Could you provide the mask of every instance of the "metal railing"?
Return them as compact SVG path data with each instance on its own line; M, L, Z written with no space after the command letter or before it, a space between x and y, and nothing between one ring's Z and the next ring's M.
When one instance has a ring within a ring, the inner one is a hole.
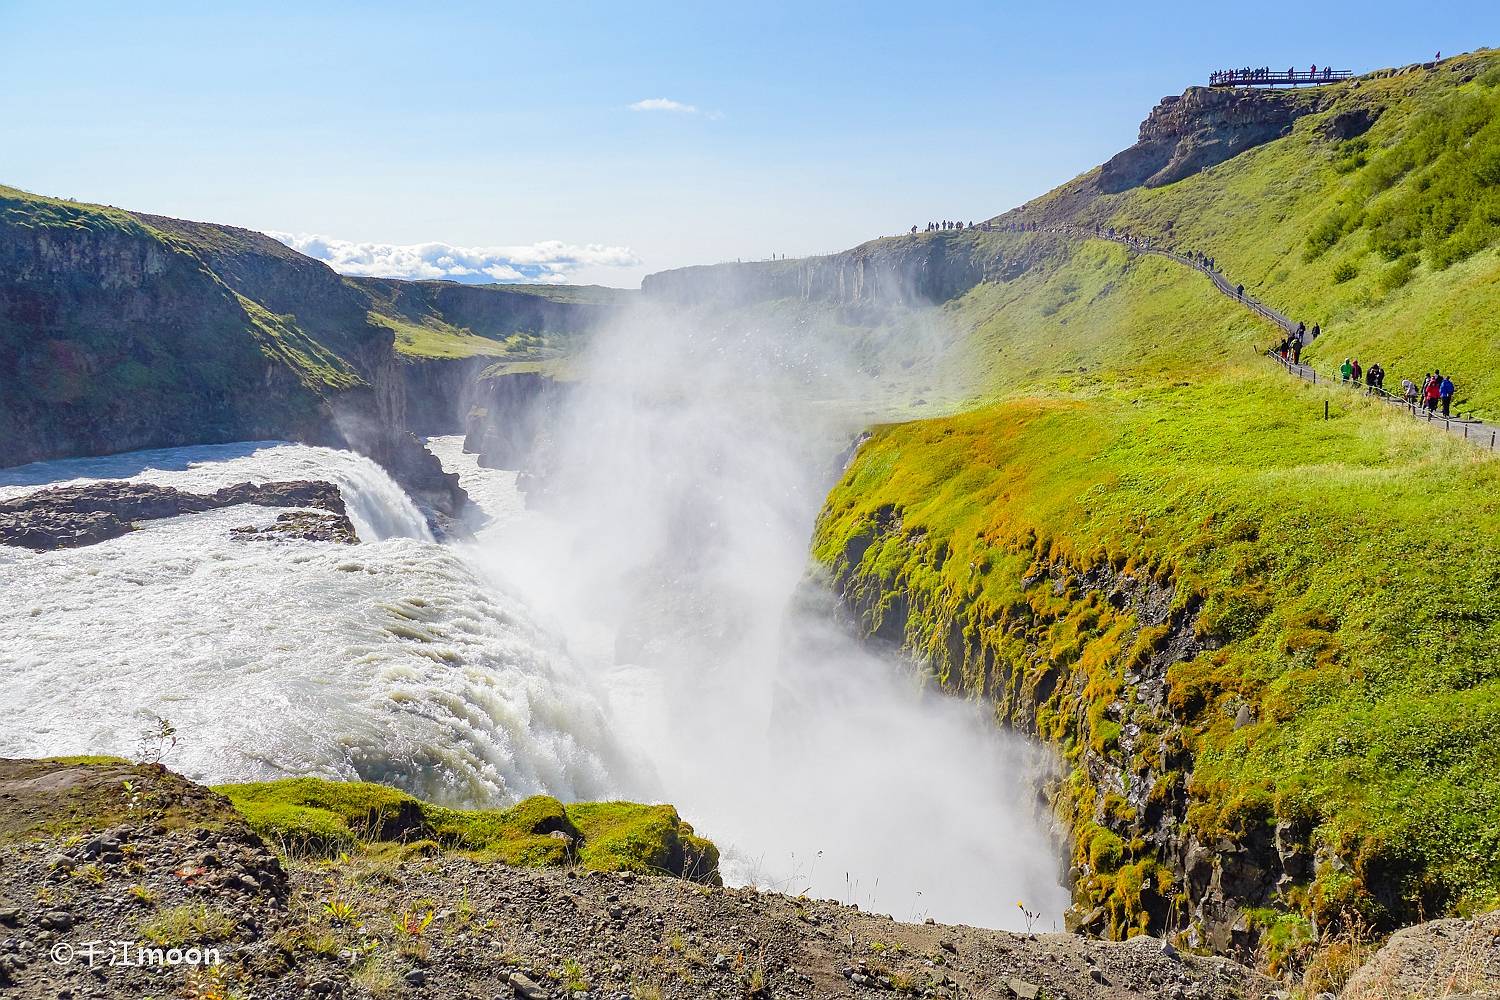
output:
M1254 86L1301 85L1305 84L1316 85L1338 82L1350 79L1355 75L1349 70L1324 69L1301 71L1294 70L1278 71L1264 69L1224 71L1211 74L1209 86L1213 88Z

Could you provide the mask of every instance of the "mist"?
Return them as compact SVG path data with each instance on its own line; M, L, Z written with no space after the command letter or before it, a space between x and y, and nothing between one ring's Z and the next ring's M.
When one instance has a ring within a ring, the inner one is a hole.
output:
M808 559L814 519L850 445L874 417L907 412L916 395L935 397L952 338L930 309L882 336L851 337L840 323L742 310L733 316L643 304L596 337L535 459L535 477L525 480L532 512L487 539L487 556L605 690L617 734L650 764L622 790L670 801L723 851L725 880L852 903L898 917L1024 928L1019 902L1042 914L1040 928L1061 927L1068 896L1059 884L1059 857L1035 788L1049 761L1021 738L999 730L983 707L925 690L916 664L861 643Z

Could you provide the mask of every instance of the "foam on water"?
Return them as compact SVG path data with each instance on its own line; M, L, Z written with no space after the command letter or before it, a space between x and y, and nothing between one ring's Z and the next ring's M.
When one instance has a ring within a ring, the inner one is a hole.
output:
M523 607L466 560L462 549L434 544L418 511L382 470L358 455L321 448L265 443L168 450L0 470L0 492L11 496L44 484L126 478L202 491L245 480L325 479L338 483L364 543L246 542L233 538L230 527L271 522L279 511L249 505L148 523L126 536L81 549L45 553L0 549L0 756L131 752L157 715L174 721L182 740L167 762L195 777L218 781L310 774L386 781L449 803L496 803L542 791L568 798L595 798L632 792L634 767L610 732L601 701L559 644L534 626Z

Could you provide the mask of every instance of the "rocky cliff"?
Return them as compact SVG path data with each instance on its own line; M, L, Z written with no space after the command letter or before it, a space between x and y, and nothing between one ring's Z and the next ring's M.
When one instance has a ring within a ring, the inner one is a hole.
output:
M0 465L156 447L272 438L351 448L380 462L425 508L444 516L457 515L467 501L461 489L413 434L455 432L464 425L473 380L492 359L419 357L397 351L397 330L443 336L493 352L507 337L577 337L604 321L618 296L606 290L513 289L346 277L258 232L55 200L0 187L0 357Z
M1162 187L1225 161L1242 152L1287 134L1298 117L1320 111L1331 98L1325 89L1269 91L1231 88L1217 89L1191 87L1180 96L1166 96L1141 125L1137 144L1109 159L1098 171L1098 189L1112 194L1136 187Z

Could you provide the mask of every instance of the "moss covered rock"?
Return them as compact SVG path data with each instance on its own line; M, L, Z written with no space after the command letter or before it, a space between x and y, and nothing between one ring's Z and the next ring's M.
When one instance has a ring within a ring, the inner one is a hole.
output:
M718 851L711 842L696 835L671 806L621 802L564 804L551 796L532 796L505 810L455 809L429 803L385 785L307 778L217 786L260 835L289 853L334 855L356 851L408 854L447 851L518 866L545 866L575 863L592 870L665 874L718 885Z

